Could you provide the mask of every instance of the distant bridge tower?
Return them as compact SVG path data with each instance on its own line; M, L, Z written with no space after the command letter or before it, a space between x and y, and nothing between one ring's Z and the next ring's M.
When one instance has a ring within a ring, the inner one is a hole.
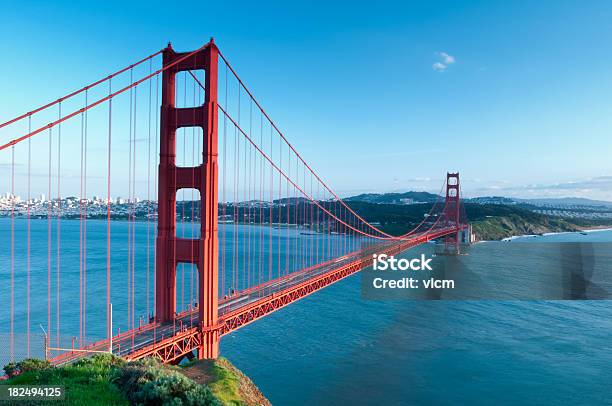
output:
M460 188L459 173L447 173L446 190L446 194L445 225L449 227L456 226L458 230L461 226L460 219ZM460 230L455 233L447 236L444 238L445 244L445 254L460 254Z
M192 263L196 265L199 273L198 302L201 333L198 358L216 358L219 353L219 335L216 328L218 317L218 156L217 88L218 50L212 39L210 43L204 48L163 71L162 82L162 98L160 128L160 153L158 195L158 234L156 244L156 264L155 319L159 322L168 322L174 320L176 313L176 271L178 263ZM178 189L193 188L199 190L201 201L201 226L199 239L179 239L176 234L176 202ZM205 70L205 97L203 105L186 108L175 108L176 75L179 71ZM176 131L184 127L200 127L203 131L203 163L196 167L176 167ZM190 53L175 53L170 44L163 50L163 67L169 66Z

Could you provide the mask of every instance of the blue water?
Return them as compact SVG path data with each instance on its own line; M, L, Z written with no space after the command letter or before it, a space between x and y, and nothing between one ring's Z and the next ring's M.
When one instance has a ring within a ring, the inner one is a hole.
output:
M256 383L273 404L282 405L479 404L576 404L580 405L611 404L610 386L612 382L612 301L456 301L426 301L416 300L374 301L361 298L360 275L355 275L331 286L222 339L221 351ZM485 279L496 269L502 269L515 279L516 284L506 276L501 288L511 293L529 273L537 272L543 261L558 261L549 253L518 259L506 242L489 242L472 246L462 259L473 273ZM99 310L105 301L105 222L89 221L88 226L88 337L104 337L105 312ZM78 222L62 221L62 327L68 336L78 330ZM39 322L46 327L47 295L47 220L32 221L32 331L40 331ZM113 222L113 231L113 302L118 323L127 310L126 285L127 223ZM0 334L8 332L10 257L8 253L7 219L0 219L0 281ZM612 231L586 234L567 234L527 239L523 243L546 242L612 242ZM147 223L139 223L136 236L138 264L147 264ZM16 257L16 302L24 304L24 255ZM138 289L135 315L146 315L146 291ZM25 328L23 318L16 317L15 329L22 341ZM135 277L137 286L146 286L146 272L139 271ZM0 352L6 358L8 344L3 337ZM40 343L32 341L32 353L40 354ZM52 271L57 266L52 251ZM294 239L309 238L295 233ZM245 226L236 230L242 237ZM23 341L15 343L22 349ZM53 323L56 316L52 305ZM23 253L24 246L15 249Z
M343 404L366 405L453 405L457 404L548 405L570 404L583 405L612 404L612 339L612 301L371 301L360 299L360 276L355 275L231 335L222 341L222 352L251 377L275 405L334 405ZM468 259L471 271L487 276L492 261L498 267L516 271L517 287L526 270L537 271L519 258L500 255L507 243L489 242L470 247ZM567 234L524 240L525 243L549 241L612 242L612 232L599 232L587 235Z

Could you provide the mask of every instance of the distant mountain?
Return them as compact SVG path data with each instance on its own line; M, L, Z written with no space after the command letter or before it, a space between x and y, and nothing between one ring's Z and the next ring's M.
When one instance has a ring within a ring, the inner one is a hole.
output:
M411 192L399 193L386 193L382 194L370 193L353 196L343 199L346 201L356 201L379 204L405 204L428 203L432 203L440 199L440 196L426 192L419 192L409 191Z
M498 205L519 206L527 208L532 207L561 208L568 209L581 207L586 208L612 209L612 202L596 200L585 198L568 197L564 198L550 198L530 199L516 198L500 196L479 196L481 197L467 198L463 202L485 205ZM426 192L419 192L411 191L403 193L367 193L349 197L344 199L346 201L362 202L380 204L398 204L402 205L420 203L431 203L441 198L438 195Z

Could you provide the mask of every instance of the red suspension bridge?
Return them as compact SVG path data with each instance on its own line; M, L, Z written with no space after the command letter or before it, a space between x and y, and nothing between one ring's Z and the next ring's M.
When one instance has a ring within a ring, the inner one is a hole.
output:
M0 124L0 168L6 193L0 200L0 268L2 306L0 333L6 346L1 352L6 360L45 355L56 363L66 363L96 352L111 352L131 360L153 355L167 362L178 362L185 357L217 358L221 337L371 265L372 253L396 254L428 241L443 239L447 250L458 253L460 233L466 224L457 173L448 173L440 197L410 231L398 236L388 234L359 214L330 188L293 147L212 41L194 52L176 53L171 46L52 102Z

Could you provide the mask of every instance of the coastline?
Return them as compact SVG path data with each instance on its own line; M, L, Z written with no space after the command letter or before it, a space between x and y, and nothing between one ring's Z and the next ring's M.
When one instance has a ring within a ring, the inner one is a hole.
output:
M582 228L578 231L568 231L554 232L550 232L539 234L527 234L508 237L504 238L500 240L487 240L490 241L498 241L507 242L512 241L517 239L552 236L554 235L571 234L590 233L606 231L612 231L612 227L608 226L597 226L593 227L588 227Z
M590 233L590 232L607 231L612 231L612 227L608 226L595 226L593 227L587 227L581 228L581 232L585 232Z

